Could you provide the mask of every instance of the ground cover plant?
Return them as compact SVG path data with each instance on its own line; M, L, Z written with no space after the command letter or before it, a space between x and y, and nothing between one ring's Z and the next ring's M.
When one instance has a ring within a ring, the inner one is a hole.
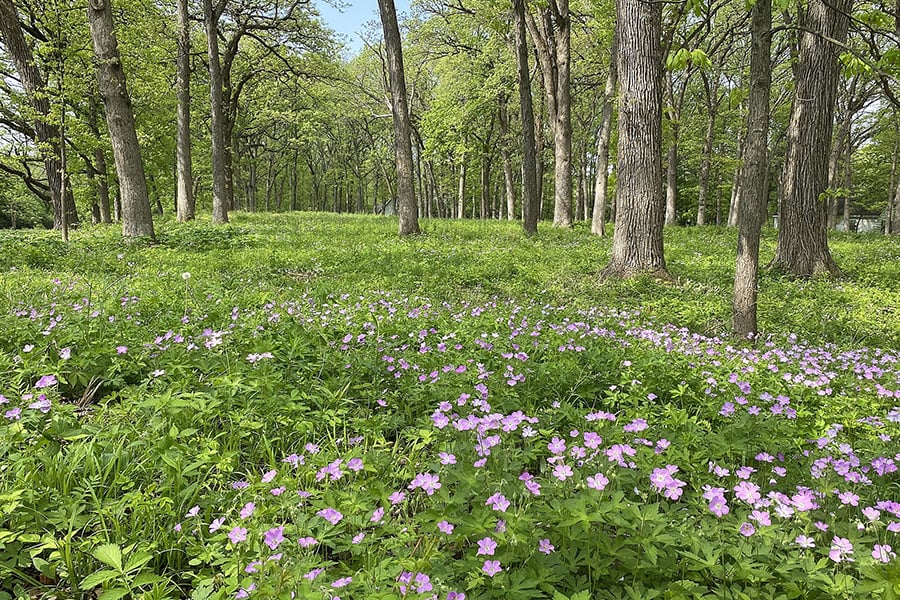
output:
M762 340L737 344L726 335L730 234L718 231L670 232L670 267L680 283L597 281L609 243L582 232L547 232L525 241L511 224L429 222L423 239L396 241L390 220L295 214L290 217L243 216L227 228L167 223L156 247L123 246L101 228L79 231L70 247L36 234L1 237L0 392L0 596L18 598L819 598L894 598L900 591L900 485L900 369L896 240L838 237L832 244L849 277L798 284L769 275L762 283Z

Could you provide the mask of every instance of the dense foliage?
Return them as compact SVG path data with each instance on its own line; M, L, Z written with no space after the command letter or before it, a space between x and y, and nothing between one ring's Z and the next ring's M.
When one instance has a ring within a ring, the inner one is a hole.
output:
M168 223L155 246L122 245L109 229L86 228L65 246L47 232L0 236L0 580L0 598L80 598L96 591L103 598L399 598L893 598L900 592L898 475L900 418L898 243L882 237L834 237L831 244L850 274L843 280L821 279L801 285L771 277L762 280L760 341L750 346L725 339L733 234L672 230L667 238L678 283L597 280L609 244L580 229L523 240L515 225L426 221L424 238L397 240L390 219L312 215L267 218L243 215L224 228ZM770 234L762 254L772 255Z

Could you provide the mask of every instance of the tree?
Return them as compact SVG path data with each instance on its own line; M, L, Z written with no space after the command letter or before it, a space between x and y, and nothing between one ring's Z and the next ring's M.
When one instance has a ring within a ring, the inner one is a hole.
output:
M739 231L732 313L733 329L736 337L744 339L757 333L757 310L759 249L761 228L765 218L768 195L768 181L767 148L769 128L769 107L772 76L771 71L771 35L772 23L771 0L757 0L752 9L750 83L749 107L746 145L743 170L743 193L740 205Z
M37 143L41 146L54 216L54 226L58 228L62 226L63 218L63 179L60 159L61 151L59 126L52 121L49 96L44 77L36 63L31 47L26 40L17 9L11 0L0 0L0 31L4 44L12 59L35 116L31 126ZM77 225L78 218L73 199L65 193L66 219L68 226Z
M644 273L667 279L671 278L666 269L663 251L663 232L664 204L662 200L661 124L662 110L662 47L661 4L634 0L617 0L618 52L619 91L617 208L611 260L603 272L604 277L629 277Z
M225 5L225 0L220 0L214 8L211 0L203 0L204 21L206 30L209 67L211 115L213 204L212 222L217 223L228 223L228 212L232 203L227 182L226 163L226 139L223 98L223 81L218 42L218 22Z
M550 0L540 13L539 19L535 19L530 12L526 12L526 22L536 48L544 84L549 124L554 137L554 226L571 227L573 223L572 194L572 139L570 71L571 19L568 0Z
M176 91L178 103L177 114L176 169L176 209L178 222L193 220L195 209L193 193L193 183L191 149L191 135L190 130L191 118L190 73L190 32L187 0L177 0L176 18L178 42L177 46L176 83Z
M136 132L133 110L119 53L109 0L90 0L87 9L94 49L96 72L101 96L103 100L121 194L123 234L126 238L155 238L143 162Z
M420 233L413 175L414 169L411 141L411 129L407 101L407 95L399 28L393 0L378 0L379 9L383 28L391 97L397 177L397 193L400 235L405 236Z
M840 273L828 248L825 204L822 199L828 186L828 166L838 81L840 76L839 47L847 37L852 0L810 0L803 19L796 76L796 85L787 135L788 140L783 179L784 192L779 217L778 245L771 266L793 277L808 277L822 273Z
M537 180L538 180L534 122L530 76L528 64L528 50L525 20L525 0L513 0L514 34L522 130L522 156L523 200L522 204L523 226L525 233L529 235L536 235L540 201Z
M591 232L602 237L606 235L605 226L606 220L608 177L609 151L612 128L612 117L618 76L617 63L618 59L617 54L617 25L613 37L613 41L610 53L610 63L602 101L600 128L597 137L596 179L594 190L594 199Z

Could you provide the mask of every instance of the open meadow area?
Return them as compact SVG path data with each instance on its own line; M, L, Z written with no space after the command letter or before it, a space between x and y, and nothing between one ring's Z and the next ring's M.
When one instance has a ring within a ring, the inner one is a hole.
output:
M111 227L82 227L65 246L54 232L0 232L0 598L326 598L554 599L673 598L895 598L900 592L900 445L900 241L894 236L831 234L830 249L846 276L797 281L763 272L760 283L760 336L756 343L734 342L729 332L736 232L718 228L666 229L666 264L675 281L599 279L611 240L590 235L586 225L524 237L518 223L423 220L424 235L399 239L393 218L302 213L263 216L235 213L229 225L161 223L156 245L126 243ZM763 232L762 264L774 253L775 231Z

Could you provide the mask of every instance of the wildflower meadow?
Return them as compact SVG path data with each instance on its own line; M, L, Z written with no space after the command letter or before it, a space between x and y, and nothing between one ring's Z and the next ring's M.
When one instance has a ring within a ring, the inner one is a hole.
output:
M666 240L678 282L602 282L597 274L610 245L581 231L526 240L504 225L435 223L421 239L396 240L386 219L308 215L244 217L226 228L171 223L157 246L123 245L101 229L84 229L65 248L40 235L2 234L0 299L0 599L141 598L467 599L896 598L900 592L900 302L897 240L846 236L833 241L846 278L805 282L763 278L760 339L734 341L727 332L728 270L734 239L728 232L673 232Z

